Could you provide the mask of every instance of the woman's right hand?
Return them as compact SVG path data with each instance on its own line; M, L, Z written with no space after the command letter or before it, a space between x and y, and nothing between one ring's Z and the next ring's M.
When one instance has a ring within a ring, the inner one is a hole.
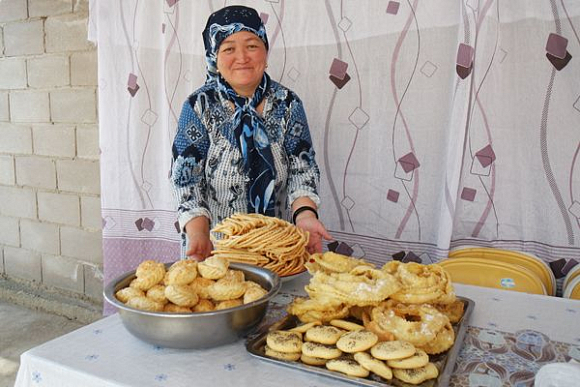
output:
M188 250L186 252L186 256L197 261L202 261L211 255L211 251L213 250L213 245L208 235L200 234L188 235L189 242L188 246Z
M187 257L198 261L202 261L211 255L211 251L213 250L213 245L210 239L209 226L209 221L204 215L193 219L186 224L185 228L188 240L188 248L186 252Z

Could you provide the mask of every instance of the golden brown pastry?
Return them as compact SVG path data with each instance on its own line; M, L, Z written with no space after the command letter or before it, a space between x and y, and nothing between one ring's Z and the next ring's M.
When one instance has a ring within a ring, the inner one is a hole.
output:
M137 296L131 298L127 301L126 305L137 309L148 311L159 312L163 311L164 305L160 303L154 301L144 296Z
M201 298L198 303L192 308L193 312L207 312L215 310L215 306L214 304L211 300Z
M224 277L229 269L229 264L226 258L215 256L211 256L205 260L198 263L197 268L201 276L205 278L216 280Z
M204 298L208 299L211 298L208 291L209 286L210 286L215 283L215 281L202 277L196 277L189 285L199 296L200 298Z
M165 286L161 285L162 284L157 284L150 289L146 291L146 296L151 299L162 304L164 304L168 303L168 301L165 295Z
M186 260L181 260L174 263L169 269L164 279L165 285L183 285L191 283L197 276L197 262L193 260L188 259Z
M221 310L235 307L239 306L243 304L243 302L241 298L237 298L239 299L234 299L221 301L216 304L215 309L216 310Z
M165 295L169 301L175 304L180 306L191 307L197 304L199 298L196 292L190 287L186 285L170 285L165 288Z
M121 289L115 293L117 299L125 304L130 298L140 296L145 296L145 294L143 291L133 287L128 287Z
M187 307L176 305L172 303L169 303L164 306L163 312L170 313L191 313L191 309Z
M149 289L163 280L166 271L163 263L156 262L152 260L148 260L139 264L136 270L136 279L132 281L130 286L144 291Z
M216 301L222 301L240 298L243 296L246 290L245 286L240 282L235 280L227 279L220 279L213 284L208 288L208 292L212 299Z
M244 282L245 280L245 276L243 272L239 270L230 269L229 268L224 277L225 278L227 278L239 281L240 282Z
M249 287L245 292L243 296L243 300L244 304L248 304L249 303L257 300L260 299L265 296L268 292L264 289L260 287Z

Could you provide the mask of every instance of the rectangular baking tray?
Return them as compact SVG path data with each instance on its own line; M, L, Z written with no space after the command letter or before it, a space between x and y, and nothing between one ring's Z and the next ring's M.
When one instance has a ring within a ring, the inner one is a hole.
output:
M373 374L367 378L352 377L320 367L307 365L297 361L288 361L272 358L265 355L264 349L266 342L266 337L268 332L274 330L283 330L290 329L300 324L299 320L294 316L289 315L284 318L274 323L265 329L259 334L249 339L246 343L246 349L252 355L262 360L276 364L306 372L317 374L363 386L388 387L395 387L408 385L395 379L388 381ZM458 356L463 344L468 325L469 320L475 304L471 299L463 297L458 297L464 304L464 313L460 321L453 326L455 331L456 338L453 346L447 352L437 355L430 355L430 361L434 363L439 370L439 374L438 378L427 381L417 386L424 387L444 387L448 386Z

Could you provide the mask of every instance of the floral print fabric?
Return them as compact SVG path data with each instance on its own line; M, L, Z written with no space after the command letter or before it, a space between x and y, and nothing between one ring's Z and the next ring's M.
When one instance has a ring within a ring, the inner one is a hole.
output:
M235 134L234 106L229 101L221 96L215 83L209 82L189 96L183 106L173 146L173 161L171 181L178 204L179 222L181 230L191 218L204 215L210 219L212 226L236 212L247 212L248 205L247 192L250 182ZM262 117L277 172L274 187L275 206L274 215L281 218L287 218L287 209L296 198L306 196L319 205L318 186L320 177L306 116L302 102L295 93L272 80L269 88L265 93Z

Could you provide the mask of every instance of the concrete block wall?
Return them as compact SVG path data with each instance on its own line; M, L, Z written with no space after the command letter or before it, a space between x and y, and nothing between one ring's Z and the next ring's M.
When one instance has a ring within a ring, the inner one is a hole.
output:
M88 0L0 0L0 273L6 277L59 288L101 303L102 281L102 265L99 158L97 111L97 48L87 40Z

